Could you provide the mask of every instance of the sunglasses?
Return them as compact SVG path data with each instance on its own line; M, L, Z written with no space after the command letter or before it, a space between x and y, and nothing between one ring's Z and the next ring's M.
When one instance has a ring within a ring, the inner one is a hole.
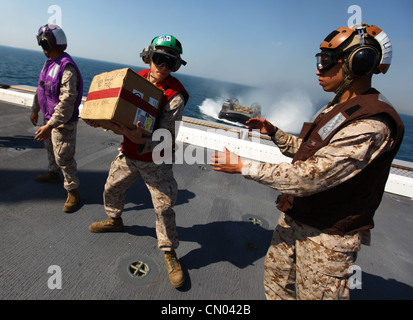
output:
M323 51L315 55L317 61L316 64L318 70L321 71L326 71L332 68L333 66L337 64L342 55L331 51Z
M150 58L153 63L158 67L165 65L169 70L173 71L177 71L181 65L181 64L186 65L186 62L184 61L180 58L162 51L152 51L150 54Z

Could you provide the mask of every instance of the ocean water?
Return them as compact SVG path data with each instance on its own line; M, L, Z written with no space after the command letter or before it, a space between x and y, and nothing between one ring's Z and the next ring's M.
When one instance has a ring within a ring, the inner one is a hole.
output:
M257 102L261 104L263 116L286 132L296 133L300 131L303 122L310 120L317 110L323 106L322 102L314 103L305 92L296 89L279 94L275 97L261 89L244 85L182 74L179 72L172 74L181 81L189 93L190 98L184 112L184 116L218 122L224 122L217 118L223 101L228 98L238 98L241 104L248 105ZM38 77L45 60L43 52L0 46L0 84L37 86ZM82 74L84 81L84 96L86 96L93 77L97 74L122 68L129 67L136 71L143 69L136 66L82 58L73 56ZM400 114L406 127L404 140L396 158L401 160L413 162L413 115Z

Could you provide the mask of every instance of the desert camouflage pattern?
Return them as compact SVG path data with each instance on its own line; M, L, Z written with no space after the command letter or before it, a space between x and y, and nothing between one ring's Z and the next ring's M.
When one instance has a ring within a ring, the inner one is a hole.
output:
M355 263L357 253L360 249L361 238L359 234L342 236L322 233L318 229L295 221L291 218L282 213L278 221L265 261L264 289L267 299L276 300L313 300L330 299L337 300L350 298L348 279L352 274L350 267Z
M312 227L295 222L289 217L282 214L275 231L265 262L265 291L268 299L349 299L349 292L347 283L349 266L355 261L356 254L360 249L360 243L370 245L370 230L343 237L324 233ZM383 117L375 116L356 121L343 128L335 134L328 145L322 148L305 161L297 161L293 164L289 163L274 164L243 160L242 174L247 178L251 179L287 194L295 196L308 196L331 188L353 177L381 154L389 150L393 142L390 129L392 125ZM293 157L300 146L302 140L279 129L272 139L284 155ZM331 111L333 107L324 109L323 113Z
M178 235L176 229L175 213L173 209L177 196L178 188L176 181L173 176L172 165L163 163L159 165L151 162L145 162L128 158L120 153L112 163L108 177L105 185L104 198L104 203L106 214L111 217L115 218L121 216L124 206L126 191L139 177L142 177L150 192L156 216L156 231L159 249L163 251L169 251L174 250L179 246ZM158 121L159 127L170 131L175 142L175 123L182 119L185 103L183 96L181 94L177 94L165 105ZM144 145L138 147L138 152L143 153L152 152L154 147L161 141L152 141L151 137L145 137L146 141Z
M355 121L335 134L328 145L318 151L306 161L297 161L293 164L287 162L278 164L263 163L247 160L243 160L242 174L247 178L251 179L287 194L294 196L308 196L329 189L346 181L354 176L381 154L389 150L393 142L391 137L390 126L386 119L378 116ZM301 139L286 133L279 129L273 139L284 155L291 157L295 154L301 143Z
M159 249L165 251L169 251L178 247L179 243L176 228L175 214L173 207L177 197L178 187L173 175L172 166L167 164L157 165L151 162L145 162L128 158L120 153L112 163L105 186L104 193L104 205L107 215L113 218L121 217L124 206L126 191L139 177L142 177L150 192L156 216L156 231Z
M74 157L75 155L77 125L77 121L70 124L71 129L63 128L53 128L51 134L51 138L44 141L46 152L47 150L48 162L48 170L51 172L62 172L64 179L64 187L67 191L71 190L78 189L79 185L79 181L77 173L77 163Z
M62 171L64 178L64 187L67 191L79 188L79 180L77 174L77 164L74 158L76 145L77 122L66 123L71 119L74 110L74 106L78 93L78 85L79 81L76 69L69 63L63 72L59 97L60 103L55 107L55 111L49 121L45 120L44 124L47 123L53 127L51 134L51 138L44 141L48 157L48 170L52 172L57 172ZM36 93L31 110L35 112L40 112L40 107Z

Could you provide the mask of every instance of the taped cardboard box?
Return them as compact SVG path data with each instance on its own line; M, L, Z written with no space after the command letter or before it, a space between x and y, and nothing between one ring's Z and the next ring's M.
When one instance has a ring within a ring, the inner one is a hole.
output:
M117 121L122 123L129 128L134 128L139 120L145 136L150 136L153 132L163 97L163 90L148 81L130 68L126 68L103 73L95 76L92 81L87 98L80 113L81 118L95 121L104 128L108 128L108 122L113 121Z

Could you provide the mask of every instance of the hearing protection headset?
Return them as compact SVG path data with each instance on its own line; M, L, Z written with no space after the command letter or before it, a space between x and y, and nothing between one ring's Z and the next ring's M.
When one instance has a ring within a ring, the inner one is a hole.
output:
M348 69L348 74L353 78L366 76L370 75L375 71L378 64L379 58L379 53L377 49L372 46L364 45L353 50L345 61L346 61L345 65Z
M349 86L353 82L359 78L380 73L386 74L390 66L392 55L392 46L388 37L381 29L376 26L362 23L348 27L340 28L330 33L320 45L321 53L316 54L317 60L317 68L320 70L326 70L340 59L344 60L342 66L344 80L340 87L336 90L336 97L333 101L337 99ZM332 62L324 62L321 57L327 60L331 57Z
M150 54L152 50L153 52L154 46L153 48L152 44L144 48L142 52L140 53L140 57L142 57L143 62L146 64L150 64Z

